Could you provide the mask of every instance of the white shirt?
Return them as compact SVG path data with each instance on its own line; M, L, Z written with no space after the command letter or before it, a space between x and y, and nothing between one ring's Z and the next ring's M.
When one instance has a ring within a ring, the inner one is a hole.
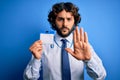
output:
M43 80L61 80L61 48L62 44L61 39L64 39L57 34L54 36L54 40L53 44L44 44L43 47L43 51L41 60L38 60L33 57L35 56L32 56L32 57L24 72L24 80L38 80L39 76L40 78L40 73L39 73L41 69L41 61L42 59L43 73ZM84 80L84 67L86 67L87 71L91 78L92 78L96 80L104 80L105 76L106 76L106 72L103 66L102 62L95 52L91 46L91 51L92 55L91 59L88 61L77 60L77 59L72 56L72 55L68 53L69 57L70 66L71 72L71 80ZM72 49L73 51L73 34L70 34L66 39L68 40L67 45L67 47Z

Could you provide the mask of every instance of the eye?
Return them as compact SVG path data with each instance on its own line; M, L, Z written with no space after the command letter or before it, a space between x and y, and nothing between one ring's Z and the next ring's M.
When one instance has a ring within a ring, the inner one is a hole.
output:
M59 17L57 20L59 21L63 21L64 19Z
M71 21L71 18L67 18L68 21Z

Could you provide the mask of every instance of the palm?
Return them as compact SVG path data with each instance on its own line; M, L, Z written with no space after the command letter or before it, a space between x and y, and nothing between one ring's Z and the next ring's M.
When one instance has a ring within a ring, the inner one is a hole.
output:
M80 32L79 34L78 28L78 26L74 32L74 37L73 35L74 41L74 51L73 51L69 48L66 49L69 53L77 59L80 60L89 60L91 56L90 50L90 46L88 42L88 39L87 34L88 33L84 32L84 36L83 34L82 36L83 30L81 27Z
M89 51L89 45L85 43L80 41L81 42L76 42L74 45L74 52L75 56L73 56L79 60L85 60L89 59L90 52Z

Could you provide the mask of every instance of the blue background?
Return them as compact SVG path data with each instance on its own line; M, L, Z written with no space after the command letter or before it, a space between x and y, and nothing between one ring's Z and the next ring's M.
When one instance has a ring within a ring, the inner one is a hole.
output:
M53 4L57 2L63 1L65 0L0 0L0 80L22 80L23 78L23 72L31 57L31 53L29 52L29 48L31 44L35 41L39 39L39 35L41 32L45 32L46 30L51 31L52 31L48 22L47 21L47 16L50 9ZM120 66L119 62L120 56L120 34L119 30L120 20L120 1L118 0L67 0L65 1L70 1L75 3L80 9L79 13L80 12L82 19L81 23L78 25L84 27L85 31L89 32L88 33L90 43L92 44L95 50L99 56L102 60L107 72L107 75L106 80L120 80L119 74L120 70ZM85 79L87 80L91 80L88 75L87 76L85 72Z

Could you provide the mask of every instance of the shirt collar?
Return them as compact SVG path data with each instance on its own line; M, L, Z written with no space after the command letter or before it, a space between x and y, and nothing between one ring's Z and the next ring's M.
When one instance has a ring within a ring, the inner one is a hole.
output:
M66 39L68 41L67 46L67 47L71 47L71 46L73 42L73 33L72 33L67 37L64 38L58 35L57 31L54 38L56 39L54 39L57 45L60 47L62 46L62 42L61 41L62 39Z

